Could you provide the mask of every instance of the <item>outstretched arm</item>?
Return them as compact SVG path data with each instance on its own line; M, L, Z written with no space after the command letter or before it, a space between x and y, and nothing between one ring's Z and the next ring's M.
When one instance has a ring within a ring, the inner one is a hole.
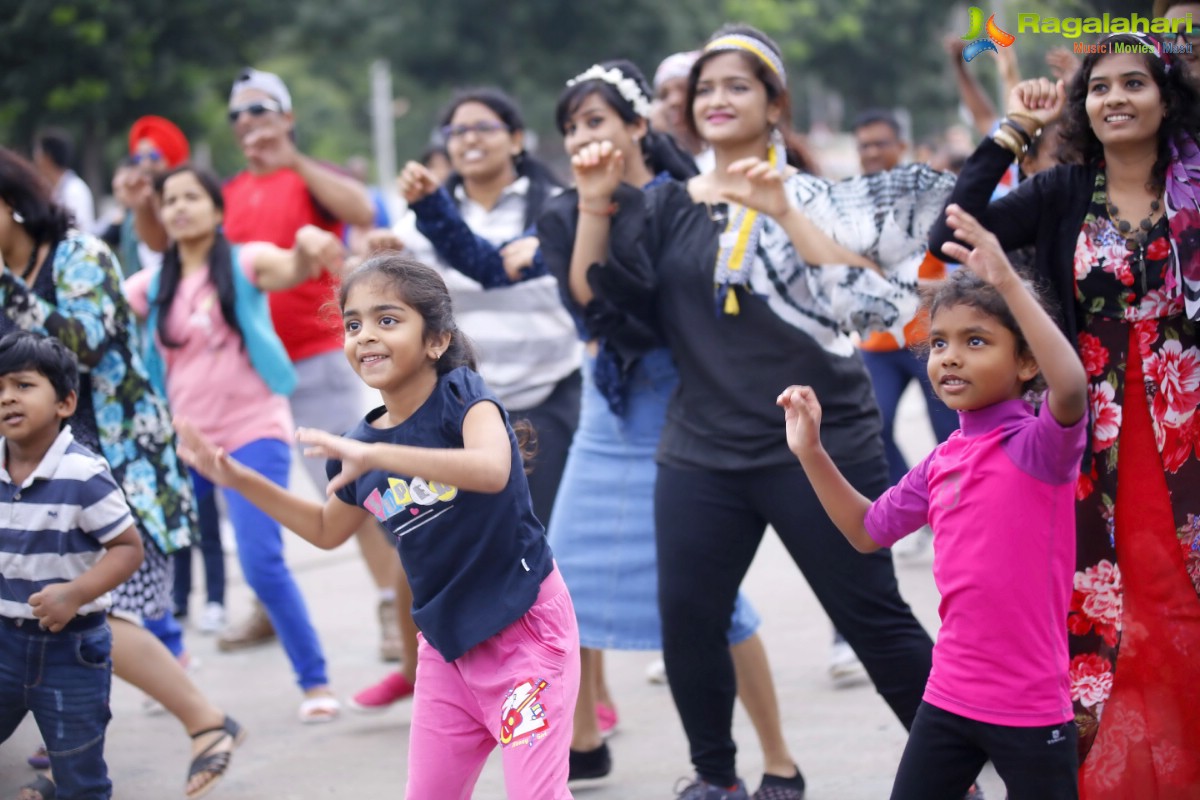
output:
M947 242L942 250L997 288L1015 318L1049 387L1049 409L1056 420L1065 427L1079 421L1087 411L1087 375L1074 347L1022 282L1008 260L997 238L957 205L947 207L947 223L961 242Z
M216 446L186 420L177 418L174 425L179 436L178 454L186 462L214 484L233 488L249 501L287 528L313 544L324 549L333 549L346 541L362 523L368 512L332 497L323 505L295 495L251 469L233 460L223 449Z
M980 135L987 136L995 122L998 115L995 107L978 81L969 71L962 55L965 44L957 35L949 34L944 40L943 44L950 58L960 99L971 117L973 126Z
M798 458L826 513L854 548L863 553L873 552L881 547L870 535L865 526L865 519L872 502L855 489L840 471L820 442L821 407L811 386L790 386L779 395L776 403L785 409L786 430L789 447Z
M329 232L312 225L306 225L297 232L294 245L291 249L284 249L268 243L255 243L250 255L253 259L254 283L264 292L281 291L297 285L326 271L336 272L341 269L344 259L344 250L341 240Z
M758 158L746 158L729 165L729 172L742 175L747 182L741 191L726 191L722 194L730 201L754 209L771 217L783 228L801 260L810 265L845 264L880 271L878 266L864 256L850 250L837 242L809 219L807 215L788 198L783 174L768 162Z
M512 448L507 429L497 406L490 402L477 402L465 415L462 426L463 448L441 448L361 442L314 429L299 429L296 439L306 445L305 456L340 460L342 471L331 478L327 491L331 494L367 472L375 470L404 475L419 475L425 479L480 493L499 493L507 486L511 472Z

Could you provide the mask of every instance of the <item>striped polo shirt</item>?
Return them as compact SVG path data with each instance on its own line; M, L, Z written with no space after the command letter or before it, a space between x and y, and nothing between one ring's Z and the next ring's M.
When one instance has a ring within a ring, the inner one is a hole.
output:
M123 493L104 460L75 441L68 426L64 427L37 467L20 485L14 484L7 470L7 442L0 436L0 615L11 618L34 619L28 599L49 584L71 581L90 569L104 553L103 545L135 524ZM107 609L111 602L107 593L79 608L79 616Z

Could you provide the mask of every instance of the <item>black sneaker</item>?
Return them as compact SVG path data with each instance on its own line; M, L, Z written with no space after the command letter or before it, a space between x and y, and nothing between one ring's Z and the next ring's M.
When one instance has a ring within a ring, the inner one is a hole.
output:
M606 743L602 743L599 747L592 750L584 751L569 750L569 770L568 781L602 778L608 775L611 771L612 765L610 752Z
M751 800L742 781L738 780L734 786L726 788L709 783L697 776L693 781L682 788L676 787L677 800Z
M789 778L784 778L779 776L764 774L759 789L752 795L752 800L804 800L806 785L803 777L797 767L796 776Z

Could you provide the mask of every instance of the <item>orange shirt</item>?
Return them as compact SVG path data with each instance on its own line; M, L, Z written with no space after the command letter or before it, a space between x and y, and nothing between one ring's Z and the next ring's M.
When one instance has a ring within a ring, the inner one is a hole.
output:
M924 308L903 328L907 347L922 342L927 338L929 328L928 313ZM892 334L884 332L873 332L862 341L860 348L867 351L880 352L894 351L900 349L901 345ZM942 280L946 274L946 264L928 251L919 268L918 278L928 280Z

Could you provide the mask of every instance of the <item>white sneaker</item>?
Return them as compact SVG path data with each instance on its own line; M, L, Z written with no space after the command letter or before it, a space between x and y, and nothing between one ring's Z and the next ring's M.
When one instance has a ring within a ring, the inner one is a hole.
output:
M224 606L215 602L209 602L205 606L203 611L197 624L197 630L202 633L207 634L214 634L224 630L226 623L226 614Z
M836 688L845 688L867 680L866 670L851 647L846 641L839 639L833 643L830 659L829 672Z
M647 665L645 673L647 679L650 683L662 685L667 683L667 679L664 660L660 658Z

